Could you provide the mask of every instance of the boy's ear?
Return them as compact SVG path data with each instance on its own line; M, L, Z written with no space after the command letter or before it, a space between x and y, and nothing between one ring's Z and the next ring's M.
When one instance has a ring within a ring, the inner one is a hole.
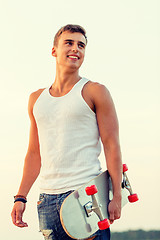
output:
M56 57L57 56L56 53L55 47L53 47L52 50L52 56Z

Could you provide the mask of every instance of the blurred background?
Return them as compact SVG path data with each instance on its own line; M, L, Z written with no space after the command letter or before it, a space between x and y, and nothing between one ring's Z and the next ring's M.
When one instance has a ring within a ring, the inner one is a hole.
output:
M13 204L13 197L17 192L21 179L24 160L28 145L29 128L30 124L27 109L29 95L35 90L49 86L54 82L55 74L55 60L51 54L54 35L60 27L69 23L82 25L87 30L88 42L85 60L80 71L80 75L103 84L109 89L115 103L120 125L120 137L123 160L128 166L128 176L131 182L134 192L138 193L139 202L125 206L122 212L122 217L110 227L113 232L141 229L146 230L160 230L159 216L160 212L160 190L159 186L160 178L160 123L160 84L159 80L160 74L159 66L160 62L160 30L159 26L160 20L160 2L156 0L137 0L133 1L123 0L98 0L83 0L79 1L73 0L68 1L64 0L55 1L51 0L44 1L0 0L0 27L1 31L0 44L0 90L1 115L0 134L0 180L1 196L0 200L1 226L1 236L2 240L19 239L26 240L30 239L39 240L43 238L39 231L36 207L39 194L39 181L35 183L28 196L27 210L24 215L24 219L30 227L23 229L16 228L12 223L10 215ZM106 167L103 151L100 158L104 170Z

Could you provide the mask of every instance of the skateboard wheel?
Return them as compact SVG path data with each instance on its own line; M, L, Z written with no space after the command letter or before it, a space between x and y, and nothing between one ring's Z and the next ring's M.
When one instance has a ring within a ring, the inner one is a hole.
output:
M135 202L139 200L138 197L138 195L137 194L133 194L129 196L128 197L130 203L131 203Z
M99 221L98 224L100 230L104 230L109 228L110 226L108 219L104 219L103 221Z
M123 164L123 173L129 170L128 169L128 168L126 164Z
M98 190L96 186L94 185L89 186L91 187L86 187L85 189L86 193L88 196L93 195L98 192Z

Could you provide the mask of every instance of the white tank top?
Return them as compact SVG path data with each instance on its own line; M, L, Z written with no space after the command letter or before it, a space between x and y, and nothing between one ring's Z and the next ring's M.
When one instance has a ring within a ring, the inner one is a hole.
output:
M57 194L66 192L70 190L74 190L81 186L96 176L101 173L101 169L100 162L98 158L101 150L100 138L96 119L96 115L90 108L83 98L82 95L83 86L90 80L82 77L66 95L59 97L53 97L50 93L48 87L43 91L37 100L34 106L33 111L36 121L38 129L41 159L42 165L40 175L40 193Z

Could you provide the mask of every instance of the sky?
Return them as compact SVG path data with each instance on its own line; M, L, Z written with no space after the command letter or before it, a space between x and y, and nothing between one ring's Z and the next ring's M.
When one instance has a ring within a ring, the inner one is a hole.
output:
M26 240L30 239L39 240L43 238L39 231L36 205L39 194L39 184L38 179L29 193L27 207L24 217L30 227L24 229L20 229L12 225L10 214L13 206L13 197L17 192L21 179L24 160L27 149L30 124L27 109L29 95L37 89L50 86L54 82L55 74L55 60L51 54L54 35L61 26L69 23L82 25L86 29L88 38L85 60L80 71L80 75L96 82L102 83L109 89L115 104L120 126L120 140L123 160L128 166L128 176L131 182L133 190L139 197L139 202L132 204L128 203L122 210L122 217L111 226L111 231L123 231L141 229L147 230L156 229L160 230L159 216L160 212L160 189L158 185L160 181L160 124L160 96L159 92L160 86L160 72L159 68L160 60L160 49L159 45L160 39L160 2L155 0L115 0L111 1L107 0L80 0L60 1L48 0L44 1L40 0L29 1L17 0L0 0L0 27L1 31L0 46L0 79L1 92L0 96L1 110L0 139L0 176L1 198L0 210L1 216L1 235L4 240ZM103 169L105 169L105 159L102 151L100 158Z

